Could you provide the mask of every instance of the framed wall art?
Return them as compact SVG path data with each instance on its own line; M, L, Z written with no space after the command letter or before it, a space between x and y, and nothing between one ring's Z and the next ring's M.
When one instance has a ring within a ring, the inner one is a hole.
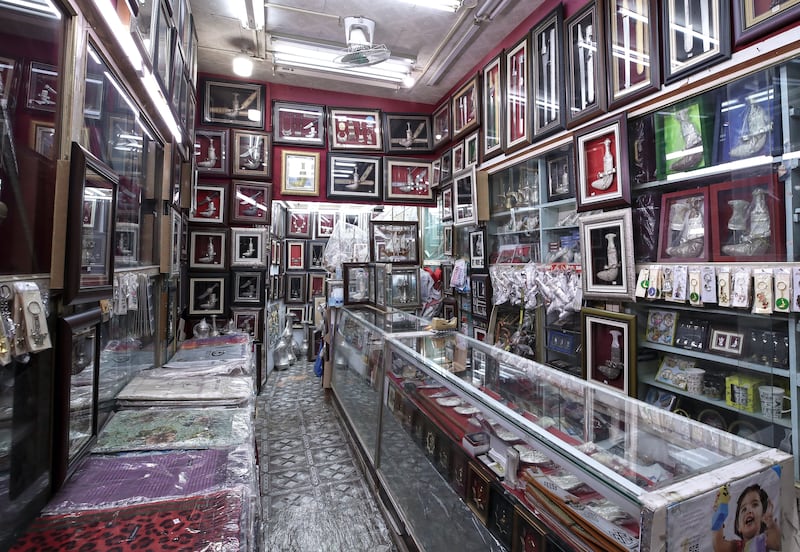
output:
M450 185L442 189L441 194L441 222L447 222L452 221L453 217L453 207L452 186Z
M271 174L271 135L267 133L260 133L238 130L233 130L232 174L236 176L243 176L249 178L269 178Z
M479 158L479 132L474 132L465 138L464 143L464 166L465 168L477 165Z
M630 185L627 177L628 157L626 130L626 121L624 113L594 125L575 134L575 154L577 158L577 188L576 193L578 211L621 205L630 203Z
M462 141L452 146L452 152L453 172L455 173L463 170L465 165L464 152L464 142Z
M606 73L608 81L608 94L609 110L647 94L658 90L660 83L659 45L658 38L659 26L657 4L656 0L640 0L633 2L626 0L607 0L606 41Z
M282 246L283 242L279 239L271 239L270 244L270 266L282 266L282 256L283 250Z
M286 257L286 270L306 270L306 240L287 240L285 243L287 259Z
M564 82L563 51L563 5L561 3L533 28L531 49L533 76L532 99L533 126L532 131L534 139L543 137L564 128L565 118L565 100L564 87L559 84Z
M667 84L684 77L712 64L730 57L731 50L729 2L721 0L665 0L662 4L663 37L664 79Z
M737 46L750 42L775 30L783 28L789 23L796 20L800 14L800 2L793 0L781 2L766 2L762 0L733 0L734 18L734 41Z
M305 318L306 310L306 306L287 306L286 310L286 314L287 318L291 317L293 321L293 328L302 328L302 322Z
M14 106L9 104L9 99L16 97L12 95L12 88L16 89L15 83L18 81L13 77L18 76L19 71L17 63L15 59L4 57L0 57L0 78L4 84L3 89L0 93L0 105L4 108L10 108ZM449 106L449 100L446 104Z
M484 160L491 158L503 152L503 108L504 104L503 89L504 76L502 69L503 57L501 53L482 68L482 82L483 90L482 97L484 120L482 131L481 153Z
M439 185L444 185L451 182L453 173L452 168L452 148L447 148L442 154L439 159L439 179L438 181Z
M386 203L422 202L433 202L434 198L430 180L431 172L431 162L422 160L385 157L384 161L385 165L384 172L385 187L383 196Z
M443 254L447 256L453 255L454 246L453 239L453 225L446 225L442 227L443 237Z
M133 223L118 222L115 226L114 239L114 251L115 267L136 266L139 262L139 255L140 251L139 246L140 238L139 234L140 230L139 224Z
M102 114L104 82L103 77L98 75L87 75L85 80L84 103L84 117L94 119L100 119Z
M377 263L390 262L400 264L418 264L418 222L382 221L370 221L370 241L372 249L371 254L372 261Z
M550 202L574 197L575 193L574 155L572 143L552 151L545 154L547 189L547 201Z
M264 299L263 295L264 287L264 271L233 271L233 277L231 298L233 304L262 304Z
M225 274L210 274L206 275L189 275L189 315L219 315L224 314L226 306L225 301L227 290L226 286L227 278Z
M229 82L213 80L207 80L202 83L203 98L202 119L202 124L216 124L252 128L261 130L265 128L266 94L266 85L241 82Z
M477 223L477 210L476 171L474 166L459 173L454 174L452 187L453 191L453 226L463 226Z
M280 101L274 101L272 105L272 114L273 142L277 144L284 144L317 147L324 147L326 134L325 115L325 107L320 105L305 104Z
M582 308L581 314L583 345L583 365L587 380L605 386L629 396L636 396L636 316L631 314L618 313L592 308Z
M44 156L50 159L54 159L55 149L55 129L53 125L47 122L35 120L31 122L31 149Z
M325 248L327 244L327 240L313 240L308 242L307 241L308 257L306 265L309 270L325 270L324 261L324 256Z
M656 173L659 178L665 178L669 175L688 172L711 165L714 146L712 138L714 127L716 105L711 99L699 96L659 110L656 114Z
M383 151L383 134L381 122L381 112L377 110L371 110L340 108L328 108L328 119L330 128L329 143L330 150L335 151L351 150L360 151Z
M441 184L441 159L436 159L432 161L431 176L431 184L433 188L438 188Z
M633 300L636 284L633 251L632 216L630 207L591 215L582 215L579 220L579 226L582 256L584 267L582 281L584 297L588 299Z
M230 222L236 222L269 225L272 207L272 185L268 183L254 182L239 180L232 180L232 188Z
M452 134L451 139L456 140L464 136L480 125L480 118L479 89L478 85L479 77L476 75L459 89L451 98L452 126Z
M709 214L710 208L708 188L704 187L666 193L661 196L661 215L660 230L658 238L658 262L687 262L706 261L710 259L710 237L711 231Z
M192 188L191 206L189 212L189 221L221 224L225 222L226 194L226 185L221 183L205 183L203 184L198 184Z
M510 152L531 143L531 124L529 114L529 104L531 95L530 56L530 38L527 34L523 39L509 49L505 54L505 104L504 109L505 119L503 145L504 151Z
M317 298L324 298L325 294L326 274L313 274L309 274L309 283L308 296L309 300Z
M189 233L189 269L204 269L223 270L227 268L227 231L223 229L219 230L212 230L204 228L190 228Z
M28 84L26 106L27 108L37 110L55 112L59 98L58 93L59 80L56 66L50 65L38 62L31 62L29 66Z
M299 273L287 272L285 275L284 301L288 304L301 304L306 303L307 279L307 273Z
M450 101L448 100L435 110L432 116L432 146L434 149L449 141L451 136L451 116Z
M260 309L245 309L237 308L231 310L231 315L234 327L241 332L248 334L256 339L258 339L260 335L260 321L262 310Z
M470 247L470 268L477 270L483 270L488 269L488 265L486 257L485 239L486 239L485 229L482 228L469 233Z
M312 211L290 210L287 215L287 227L285 232L285 236L291 238L305 238L310 239L312 235L313 216L311 212Z
M606 103L604 57L602 53L605 40L603 29L604 19L603 14L604 4L603 0L595 0L567 19L565 28L566 40L566 73L568 82L566 100L566 126L574 126L604 111Z
M316 152L310 152L282 150L281 193L287 195L319 196L319 189L320 154Z
M336 198L369 199L379 201L381 196L381 167L382 161L380 157L373 157L331 153L328 157L327 197Z
M329 238L333 233L337 218L337 213L333 212L317 212L315 219L315 230L314 234L316 238Z
M267 258L266 241L267 233L265 228L230 228L231 240L231 267L260 267L265 268L267 265Z
M228 129L217 130L201 129L196 129L195 135L194 154L198 172L202 174L223 175L228 175Z
M385 153L406 153L427 152L431 151L432 145L431 120L430 116L422 115L387 113L384 117Z

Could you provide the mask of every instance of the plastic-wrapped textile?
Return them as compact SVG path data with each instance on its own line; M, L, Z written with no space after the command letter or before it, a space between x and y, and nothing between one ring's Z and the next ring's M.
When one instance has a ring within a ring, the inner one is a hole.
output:
M343 262L369 262L370 237L368 232L357 226L340 220L336 224L324 250L323 257L323 266L330 273L336 273L337 269L341 269Z
M660 194L656 192L646 192L635 197L632 210L634 235L638 238L634 241L634 248L635 262L639 263L648 262L653 262L657 260L660 212Z
M190 378L180 375L181 369L164 371L173 373L175 377L168 377L170 374L151 374L159 369L144 371L132 379L118 394L117 401L120 406L148 406L148 403L170 404L174 403L180 406L240 406L254 398L254 386L253 378L248 376L238 376L196 375Z
M251 354L250 338L247 334L231 333L223 335L203 338L194 338L183 342L176 353L164 366L172 368L177 368L199 363L206 364L212 361L248 361Z

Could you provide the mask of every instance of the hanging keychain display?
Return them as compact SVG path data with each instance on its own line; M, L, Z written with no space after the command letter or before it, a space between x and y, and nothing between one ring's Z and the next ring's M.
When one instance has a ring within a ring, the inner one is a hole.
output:
M756 314L772 314L773 310L773 292L772 269L756 269L753 274L754 298L752 312Z
M776 268L774 271L774 310L777 312L789 312L791 307L792 287L792 279L790 270L786 268Z

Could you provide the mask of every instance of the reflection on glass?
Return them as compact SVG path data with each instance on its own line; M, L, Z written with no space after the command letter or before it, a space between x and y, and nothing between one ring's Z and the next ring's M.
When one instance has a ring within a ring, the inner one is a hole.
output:
M70 394L69 402L70 406L69 439L69 459L73 458L93 435L93 405L95 372L94 368L95 359L96 331L93 326L73 335L73 341Z

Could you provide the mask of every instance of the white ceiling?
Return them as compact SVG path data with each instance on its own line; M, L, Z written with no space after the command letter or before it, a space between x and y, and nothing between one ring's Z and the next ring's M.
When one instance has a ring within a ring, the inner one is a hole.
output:
M191 0L199 42L198 68L200 72L236 78L231 71L232 59L243 52L253 57L255 62L254 74L247 80L280 83L295 86L397 99L434 105L466 76L516 27L541 4L542 0L523 1L511 0L466 0L456 14L425 8L425 0L420 0L420 5L412 5L396 0L267 0L265 4L266 30L255 32L241 27L239 14L244 11L244 0ZM274 71L269 52L269 34L291 35L340 44L343 49L345 45L344 16L362 16L376 21L373 44L384 44L395 54L411 55L417 58L415 75L418 83L411 89L390 89L332 79L328 76L298 76ZM456 49L461 53L436 84L428 84L429 77L470 26L477 24L481 27L466 46ZM475 20L481 9L491 13L499 9L493 19Z

